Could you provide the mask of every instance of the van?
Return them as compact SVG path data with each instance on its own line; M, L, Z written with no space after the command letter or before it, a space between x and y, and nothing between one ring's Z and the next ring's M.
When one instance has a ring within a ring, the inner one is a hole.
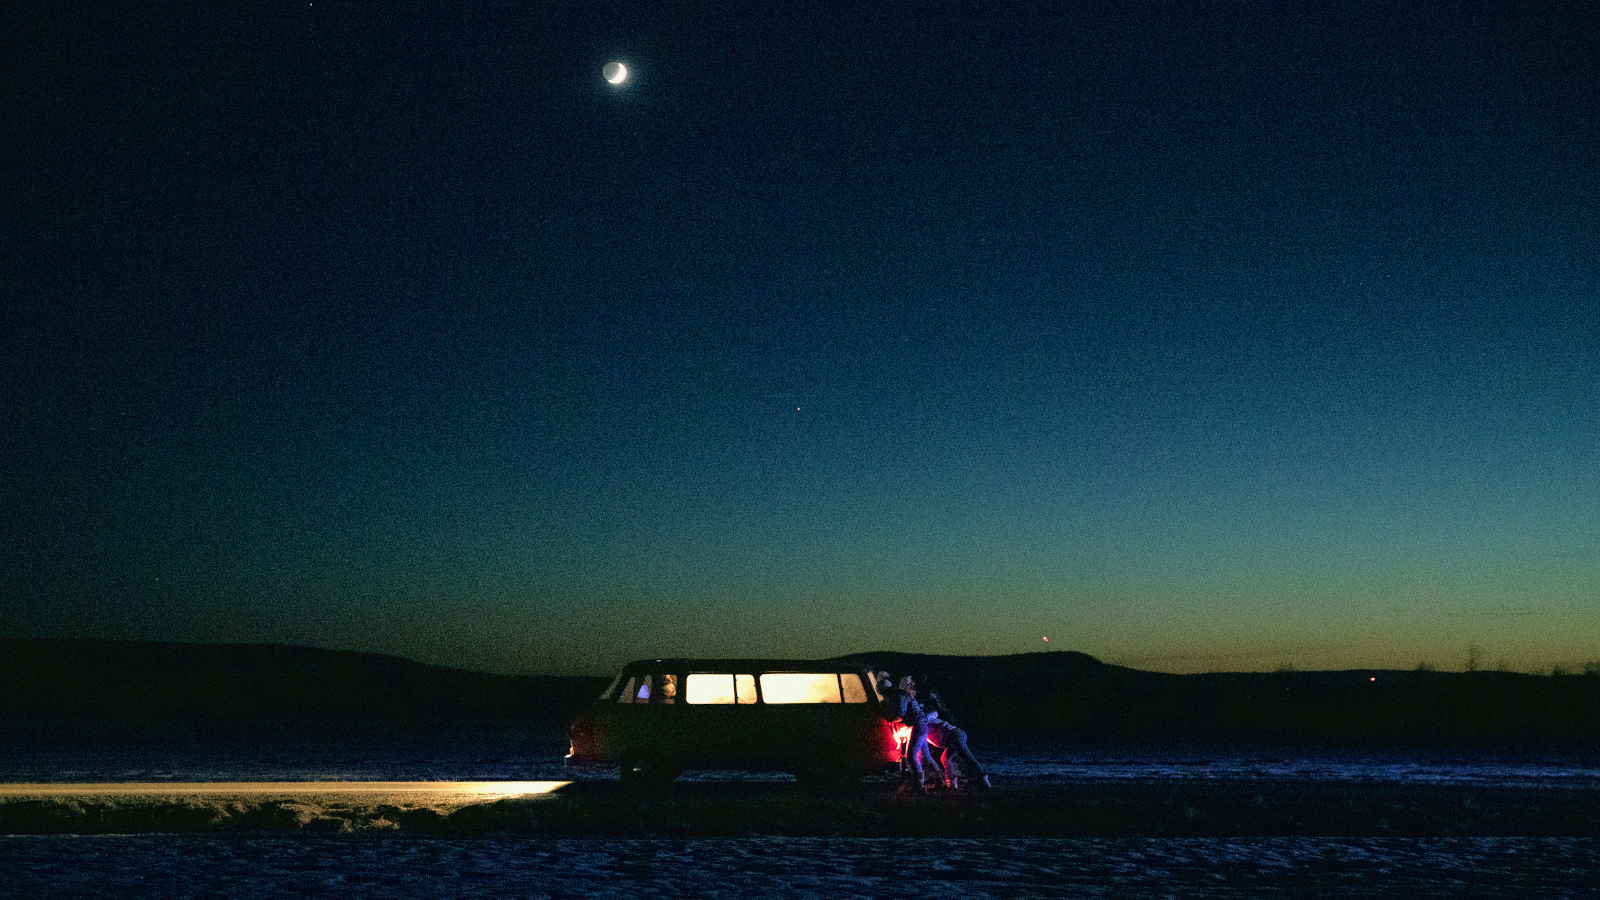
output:
M569 765L617 765L624 782L662 784L676 779L685 769L720 769L791 772L803 783L819 786L856 782L864 775L898 768L901 754L894 730L880 712L881 699L869 673L848 661L745 659L666 659L631 662L596 701L571 724Z

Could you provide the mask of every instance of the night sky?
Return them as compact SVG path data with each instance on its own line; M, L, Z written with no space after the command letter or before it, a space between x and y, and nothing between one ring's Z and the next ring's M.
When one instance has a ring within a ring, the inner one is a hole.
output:
M1600 658L1600 35L1587 3L978 3L252 2L29 3L0 21L0 200L4 221L0 450L0 634L303 644L504 673L605 674L627 659L661 656L828 656L876 649L971 655L1075 649L1115 663L1171 672L1465 665L1544 671ZM600 74L614 60L632 73L615 87Z

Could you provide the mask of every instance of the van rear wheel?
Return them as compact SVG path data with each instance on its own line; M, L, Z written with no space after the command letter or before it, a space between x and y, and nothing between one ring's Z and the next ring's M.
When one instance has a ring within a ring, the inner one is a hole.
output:
M804 788L817 790L835 790L859 784L861 776L860 771L835 765L815 764L796 769L793 773L798 783Z

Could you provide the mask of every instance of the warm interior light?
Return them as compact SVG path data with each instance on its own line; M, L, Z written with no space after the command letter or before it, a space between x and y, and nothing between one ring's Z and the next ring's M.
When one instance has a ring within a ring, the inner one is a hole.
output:
M768 704L813 703L840 703L842 699L839 677L834 673L768 673L760 675L762 699Z

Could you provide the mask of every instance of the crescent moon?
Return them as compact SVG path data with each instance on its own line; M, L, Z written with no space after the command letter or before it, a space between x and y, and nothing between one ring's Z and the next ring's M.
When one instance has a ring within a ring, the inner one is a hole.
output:
M608 83L615 85L623 83L628 78L628 71L626 66L619 62L612 62L605 65L602 71L603 76Z

